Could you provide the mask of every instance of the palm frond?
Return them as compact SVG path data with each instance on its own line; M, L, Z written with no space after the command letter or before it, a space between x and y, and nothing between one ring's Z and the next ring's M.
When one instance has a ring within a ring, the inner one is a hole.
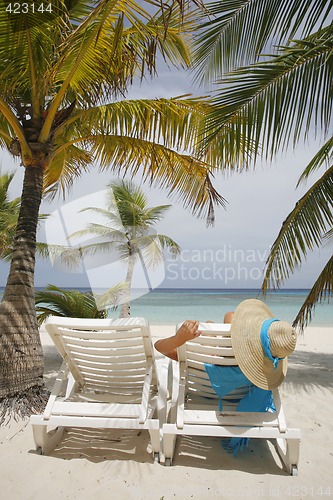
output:
M106 311L98 309L92 292L87 292L83 293L76 290L68 290L62 289L54 285L48 285L46 289L36 293L35 298L37 316L38 324L41 325L48 316L52 315L66 317L89 318L102 318L106 317Z
M112 205L108 204L108 209L104 209L99 207L86 207L80 210L80 213L87 212L95 213L96 214L105 218L108 222L111 217L111 221L116 220L115 218L117 214L115 207L113 206L115 205L114 201Z
M105 105L96 106L88 109L76 110L55 132L55 139L59 147L55 152L56 155L76 138L97 134L126 136L146 140L152 142L162 143L169 148L195 153L205 126L205 117L210 107L206 98L191 98L187 96L180 96L168 99L163 98L157 99L123 100Z
M93 156L88 151L69 143L66 148L61 149L57 154L53 156L44 174L44 195L46 198L53 199L60 190L65 196L65 192L71 189L74 183L83 173L88 171L93 162ZM55 184L57 184L57 189L55 189Z
M13 130L8 121L2 113L0 113L0 147L8 149L12 140L13 137L15 137L15 134Z
M324 234L323 239L324 244L333 244L333 228L329 230Z
M327 2L320 0L261 0L225 0L222 1L209 2L206 7L210 15L207 21L207 15L202 14L201 27L195 42L194 67L197 71L197 82L206 83L219 79L222 75L238 66L244 65L257 60L264 49L270 51L278 45L288 43L296 34L302 37L306 37L315 29L322 26L327 19L332 8L332 1Z
M123 179L121 182L112 182L109 186L109 198L113 205L109 205L111 220L112 222L117 217L129 239L142 234L146 232L148 228L160 220L172 205L164 205L149 207L147 205L148 200L146 194L142 191L141 187Z
M321 303L330 298L333 293L333 257L332 255L320 274L305 300L292 325L303 330L311 321L313 312L317 303Z
M323 175L307 192L297 203L295 207L285 220L277 237L272 246L266 265L264 280L262 285L262 289L264 293L271 287L278 287L302 261L308 250L322 245L322 236L333 224L333 166L323 174Z
M158 51L168 62L189 65L189 54L187 44L184 43L184 37L180 35L180 9L174 4L170 9L167 25L165 21L165 16L161 13L151 16L144 10L143 6L131 0L122 0L114 1L102 0L92 11L90 15L67 37L61 48L62 54L50 72L49 79L61 83L61 90L56 99L65 98L68 92L83 106L92 105L99 101L102 89L105 98L124 94L135 75L142 75L148 72L152 74L156 72L155 62ZM51 114L60 105L55 100L50 106Z
M326 165L326 167L329 167L332 161L333 145L333 135L325 143L316 153L315 155L303 171L297 183L297 187L304 181L308 178L310 174L319 168L323 165Z
M176 196L185 208L189 208L196 216L206 218L208 225L214 223L214 206L225 205L225 201L213 187L209 165L190 156L177 153L158 144L147 143L143 141L119 137L111 137L103 140L97 147L106 146L111 156L105 157L105 150L99 153L100 165L106 164L111 171L121 172L132 175L142 171L143 180L151 185L158 186L166 190L169 196Z
M80 246L57 247L56 245L49 245L45 244L46 249L38 248L38 253L42 250L42 257L50 258L53 264L58 264L67 266L68 268L75 269L82 265L82 254Z
M170 209L172 205L159 205L161 206L157 206L149 208L145 210L144 210L142 218L146 221L148 227L149 226L153 225L164 217L166 212Z
M210 116L211 106L205 98L189 98L187 95L171 99L141 100L132 100L122 101L103 106L99 106L86 110L77 110L55 133L56 140L59 144L54 153L55 156L67 149L69 145L86 136L85 149L90 150L89 138L92 133L96 135L112 135L123 138L127 137L141 139L180 152L185 152L216 168L238 168L249 162L253 145L250 140L245 142L240 134L238 140L234 141L230 134L231 126L226 126L221 130L217 130L216 140L203 150L201 149L202 141L206 134L212 132L207 125L207 117Z
M51 261L61 260L61 257L67 248L66 247L62 245L58 245L50 244L42 242L37 242L36 245L36 252L39 257L47 259L51 259Z
M13 204L8 203L8 204L0 209L0 223L4 230L10 230L11 228L15 228L17 224L18 213L20 205L20 203L16 204L17 203Z
M332 64L333 50L333 25L306 40L294 43L291 47L287 47L281 55L275 56L270 60L237 70L221 83L222 87L213 99L214 108L208 119L208 134L204 142L205 146L215 141L219 143L219 135L225 130L229 135L229 142L244 146L248 151L251 140L254 144L253 157L259 154L259 144L269 159L280 149L287 148L291 139L295 147L303 133L303 138L307 137L312 125L324 134L328 133L332 120L332 101L331 96L333 76ZM242 143L240 138L244 136L247 140Z
M6 100L16 107L19 112L21 106L32 105L34 117L39 112L38 105L42 105L45 88L43 79L45 73L53 62L49 55L54 55L54 47L60 45L65 32L64 27L67 17L67 9L64 3L56 0L53 4L54 9L58 11L59 16L53 16L45 22L38 22L39 17L46 21L47 13L34 12L22 13L18 15L13 14L8 16L3 8L0 13L0 82L2 94L6 96ZM40 86L36 81L43 82Z
M176 255L179 255L181 251L181 247L171 238L167 236L162 234L158 234L157 236L161 245L162 249L171 249L172 251L172 257L174 258L178 256Z
M7 172L3 173L2 172L0 168L0 204L4 203L4 201L6 201L8 197L8 190L11 183L14 177L15 173L16 172L10 172L12 173Z
M108 210L99 210L101 209L94 210L93 207L90 211L91 213L95 213L99 216L104 216L106 221L105 227L109 227L109 232L113 232L116 237L118 231L122 232L124 227L122 219L115 201L114 201L113 205L108 204ZM86 211L84 209L79 212Z
M164 257L162 247L158 238L154 235L140 237L140 241L134 242L135 247L136 245L136 250L134 255L136 260L140 259L145 268L154 268L160 264L164 261Z
M193 188L193 183L198 183L194 190L192 203L197 207L200 202L200 188L204 198L202 202L202 215L207 214L210 223L213 219L214 203L223 204L224 200L213 188L211 180L211 164L226 166L235 162L239 155L236 146L225 140L221 143L226 147L217 151L212 145L200 160L195 160L199 147L199 139L205 132L205 117L209 106L207 102L188 98L152 100L126 101L75 112L56 132L55 138L58 143L58 147L50 159L50 166L46 175L45 183L52 195L56 192L56 188L65 189L71 186L87 156L90 163L99 162L103 169L130 171L133 175L143 163L147 180L153 181L167 165L169 181L164 180L159 185L177 184L177 177L181 176L182 185L177 188L179 192L186 188L185 198L187 207L191 205L189 190ZM176 151L185 151L190 153L185 155ZM159 160L162 168L156 169ZM75 165L77 157L79 165ZM180 175L180 169L185 171Z
M172 249L173 255L177 256L180 252L180 247L171 237L161 234L146 234L134 239L131 242L136 252L142 256L147 267L154 267L164 261L164 257L163 250L168 249Z
M128 289L128 283L124 282L120 282L115 285L102 294L94 294L95 302L96 300L96 305L99 310L103 309L108 308L115 310L120 303L124 295Z
M141 170L143 180L167 190L168 195L177 195L181 202L195 214L199 217L206 217L207 224L212 224L214 220L214 208L218 205L225 206L225 201L215 189L212 183L212 173L209 165L188 155L178 153L169 149L162 145L145 141L140 139L118 136L93 135L86 139L86 144L103 170L108 170L120 173L134 175ZM61 187L72 183L72 171L63 169L62 177L56 187ZM76 169L73 174L76 175Z
M2 173L0 169L0 259L7 261L11 260L14 239L20 207L20 198L16 198L12 200L9 199L9 191L10 185L14 177L14 173L7 173L9 172Z
M121 182L112 182L109 186L109 197L110 201L113 200L113 209L118 215L123 228L124 233L127 235L128 239L132 238L134 233L139 229L143 229L145 225L144 215L147 204L147 197L140 187L130 182L123 179Z
M70 235L70 238L80 238L89 236L93 236L97 238L108 238L109 241L121 242L125 242L126 238L124 235L123 228L115 228L95 223L89 223L86 229L76 231Z

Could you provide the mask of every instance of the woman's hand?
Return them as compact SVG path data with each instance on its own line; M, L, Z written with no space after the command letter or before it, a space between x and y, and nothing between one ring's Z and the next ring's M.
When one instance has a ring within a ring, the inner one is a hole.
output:
M184 344L184 343L197 337L202 333L198 330L199 322L194 320L186 320L177 331L176 334L171 337L164 339L160 339L155 343L155 347L158 351L174 360L178 360L177 352L177 348Z
M177 331L175 335L176 338L178 342L179 340L179 346L190 340L192 340L197 337L202 333L198 330L199 324L199 322L194 320L186 320Z

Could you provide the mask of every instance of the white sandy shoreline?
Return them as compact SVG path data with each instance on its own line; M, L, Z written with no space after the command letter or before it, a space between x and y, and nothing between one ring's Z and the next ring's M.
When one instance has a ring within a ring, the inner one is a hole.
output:
M149 437L147 432L127 431L92 432L70 430L52 456L41 456L35 453L31 427L25 422L12 422L10 426L0 428L0 489L2 498L12 500L106 499L154 500L222 498L227 499L244 498L278 498L282 499L333 498L333 425L332 421L333 399L332 357L333 353L333 328L309 327L298 341L296 351L289 359L289 368L287 378L280 391L283 400L288 426L301 428L302 433L301 454L298 477L292 477L282 470L280 462L271 444L261 440L251 440L248 448L236 458L227 454L222 448L218 439L184 437L178 441L173 468L153 463L149 447ZM45 354L45 377L47 385L51 387L60 364L60 358L46 332L42 330L41 337ZM151 325L153 340L174 333L174 326Z

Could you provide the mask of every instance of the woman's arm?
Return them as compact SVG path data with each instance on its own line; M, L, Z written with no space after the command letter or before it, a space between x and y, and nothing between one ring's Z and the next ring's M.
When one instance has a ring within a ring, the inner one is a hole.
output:
M177 348L184 344L187 341L197 337L202 333L198 330L199 322L194 320L186 320L177 331L176 334L168 338L158 340L154 345L156 350L160 352L171 359L178 360L177 352Z

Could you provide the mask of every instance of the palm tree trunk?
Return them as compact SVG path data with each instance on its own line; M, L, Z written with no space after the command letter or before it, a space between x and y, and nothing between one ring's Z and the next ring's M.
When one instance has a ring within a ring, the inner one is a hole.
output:
M132 254L130 254L129 257L128 265L127 270L125 281L127 286L124 293L124 301L121 307L120 317L122 318L126 317L130 317L130 301L131 287L133 275L134 270L135 260Z
M0 320L1 324L0 337L0 401L4 402L11 398L18 400L24 396L25 406L29 406L29 394L34 393L33 400L37 393L45 393L43 378L44 364L43 355L36 318L35 306L34 277L37 224L43 186L43 169L41 165L26 167L21 200L21 207L18 221L10 270L5 291L0 307ZM34 405L30 400L32 411ZM17 413L17 407L14 411Z

